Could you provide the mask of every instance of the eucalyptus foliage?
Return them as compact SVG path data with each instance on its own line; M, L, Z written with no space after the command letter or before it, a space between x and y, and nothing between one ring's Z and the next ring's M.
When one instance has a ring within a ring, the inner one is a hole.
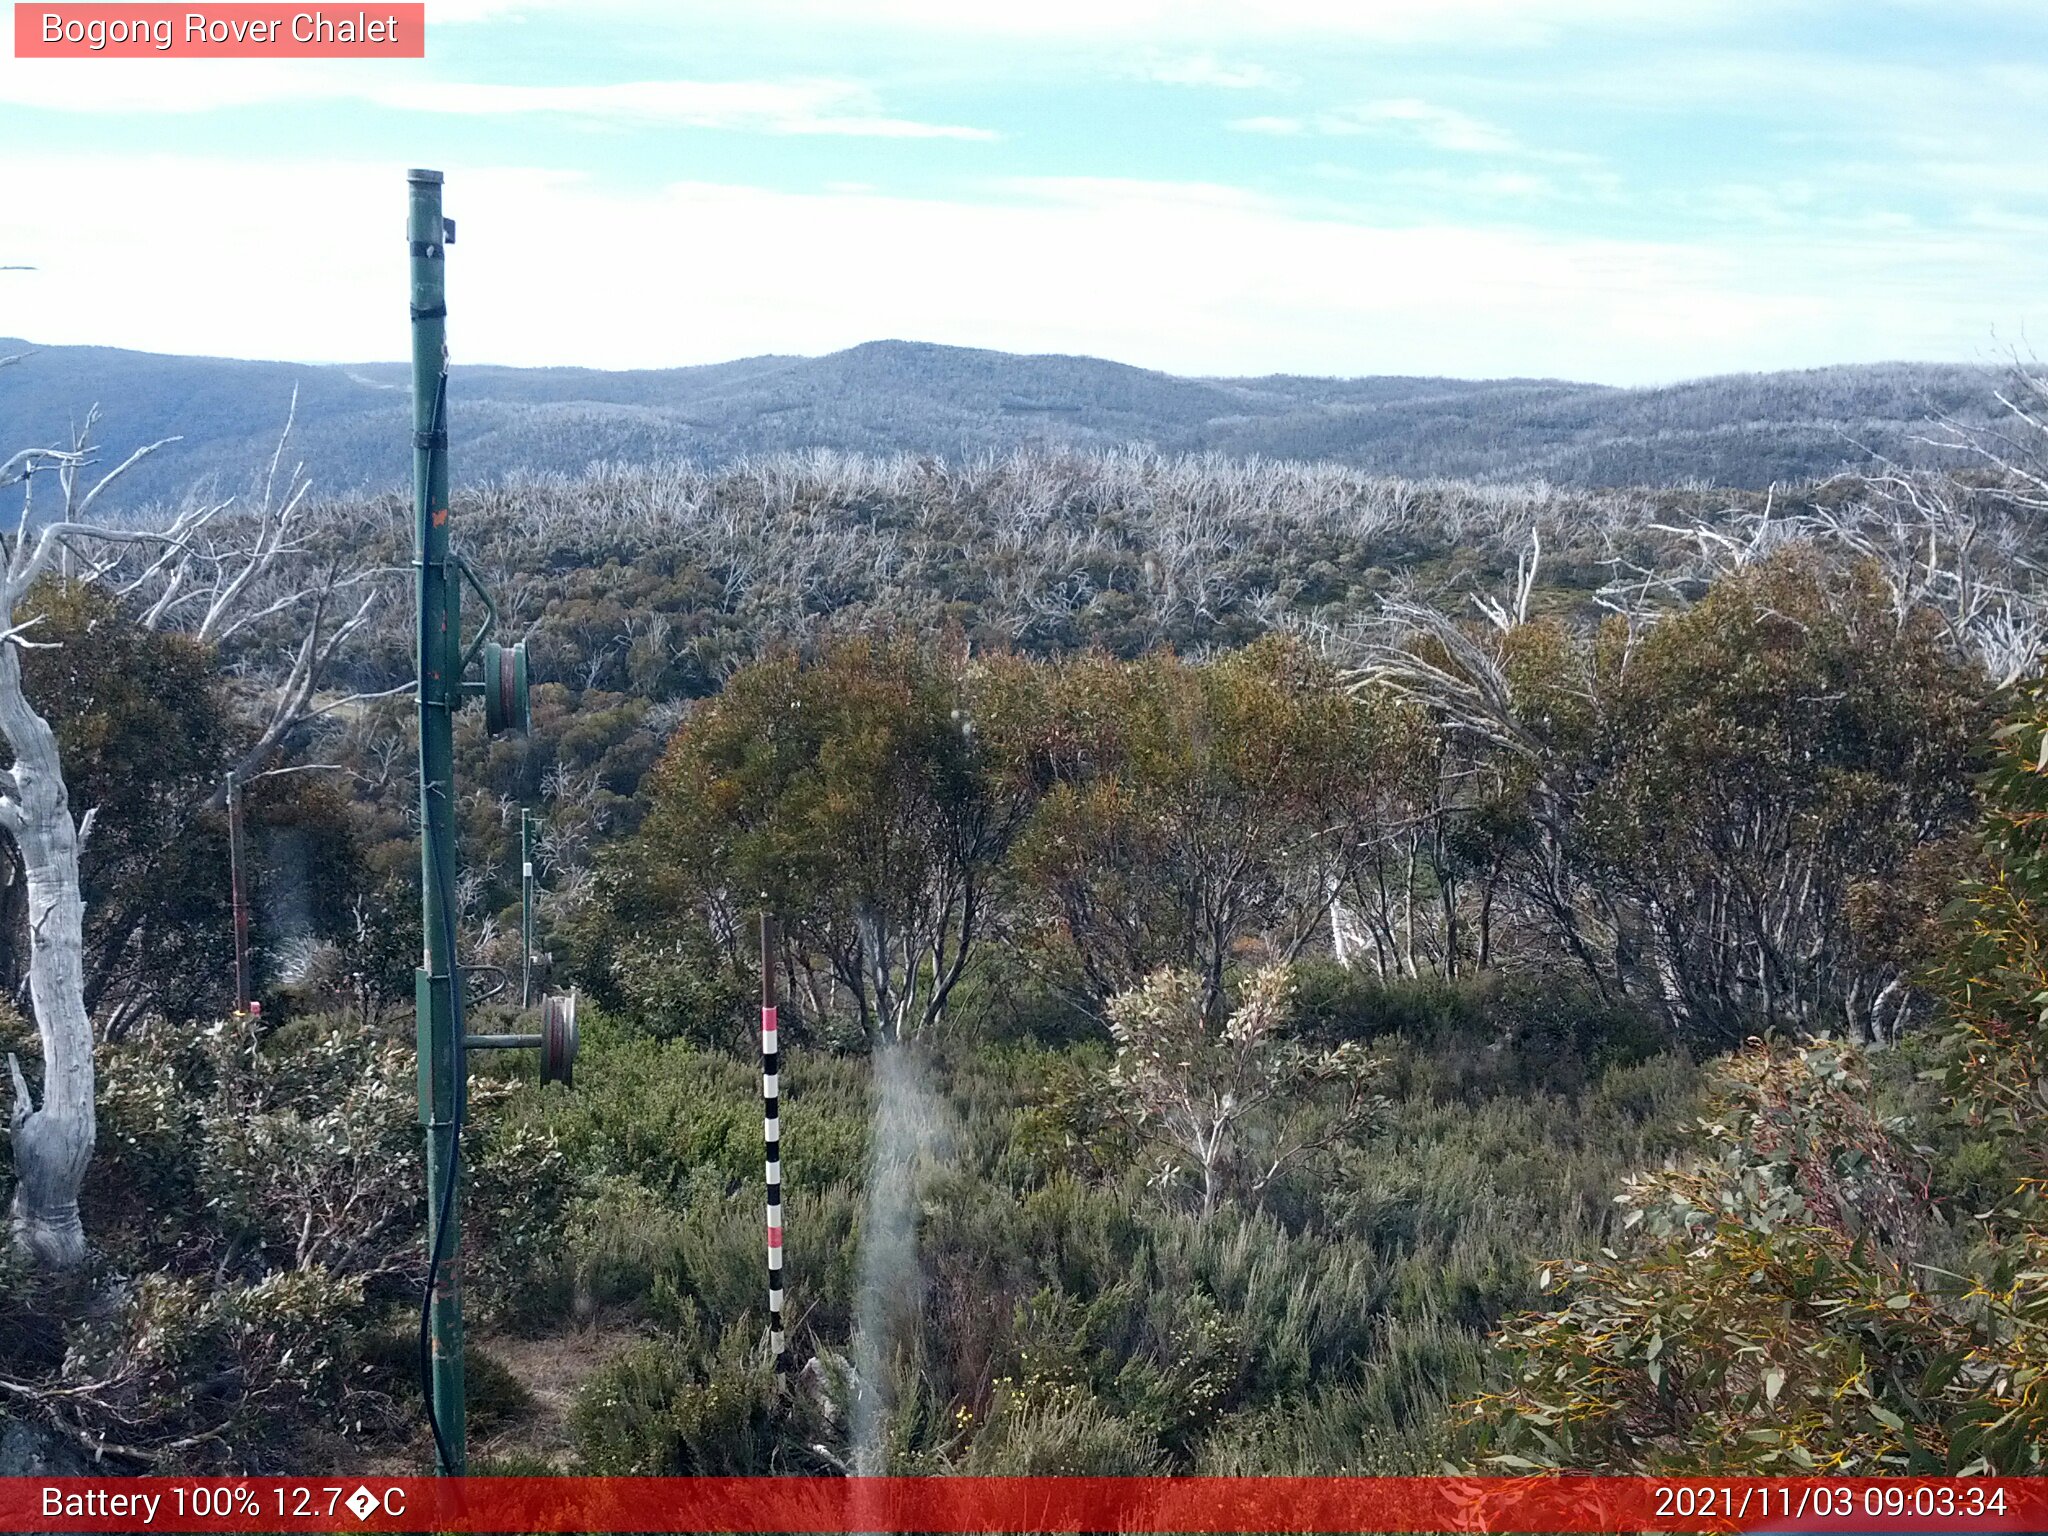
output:
M1510 1380L1472 1402L1472 1454L1487 1465L1650 1470L2039 1473L2048 1438L2048 1156L2039 1098L2048 1029L2043 903L2048 897L2048 686L2036 679L2018 691L1988 779L1974 867L1947 915L1949 944L1926 978L1940 1005L1941 1032L1925 1051L1939 1096L1923 1096L1913 1116L1886 1112L1865 1057L1850 1045L1754 1046L1725 1065L1719 1113L1701 1124L1702 1153L1627 1184L1628 1237L1595 1257L1555 1261L1542 1276L1559 1305L1512 1321L1501 1334Z

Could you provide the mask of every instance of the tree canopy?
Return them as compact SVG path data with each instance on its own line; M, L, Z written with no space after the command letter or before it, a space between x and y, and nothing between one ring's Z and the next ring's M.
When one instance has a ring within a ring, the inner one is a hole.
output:
M2048 681L2021 688L1998 738L1972 873L1948 915L1948 944L1924 977L1939 1002L1939 1032L1892 1055L1870 1057L1846 1043L1759 1043L1728 1060L1701 1154L1626 1185L1627 1234L1615 1251L1552 1263L1543 1277L1559 1304L1513 1320L1502 1332L1509 1379L1471 1405L1473 1455L1490 1466L1586 1466L1636 1471L2038 1474L2048 1442L2048 1154L2038 1097L2047 1045L2048 947ZM1900 1082L1900 1062L1920 1067L1921 1080Z

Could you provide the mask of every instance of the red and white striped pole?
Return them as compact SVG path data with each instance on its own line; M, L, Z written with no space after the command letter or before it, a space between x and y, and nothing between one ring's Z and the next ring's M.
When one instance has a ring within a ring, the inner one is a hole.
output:
M779 1097L779 1044L775 953L776 919L764 912L761 921L761 1040L764 1122L768 1295L771 1358L779 1382L785 1371L783 1263L783 1224Z

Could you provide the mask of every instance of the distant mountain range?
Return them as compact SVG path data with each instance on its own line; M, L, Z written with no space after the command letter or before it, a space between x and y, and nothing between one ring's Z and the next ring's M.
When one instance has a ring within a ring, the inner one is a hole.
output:
M1579 487L1694 482L1749 488L1870 466L1876 457L1928 464L1934 451L1914 441L1936 413L1975 422L1996 417L1994 370L1959 365L1898 363L1718 377L1658 388L1625 389L1553 380L1368 377L1185 378L1083 356L1037 356L882 340L818 358L767 356L683 369L608 372L571 368L456 367L450 383L452 460L457 483L487 481L517 470L580 471L595 461L727 460L740 455L809 448L958 457L1028 445L1092 449L1132 444L1242 456L1327 459L1399 476L1546 480ZM0 449L57 440L97 402L107 458L159 437L183 437L141 468L126 499L174 497L203 481L237 491L266 463L295 385L300 393L294 450L325 491L397 488L409 476L409 370L404 364L298 365L34 344L0 337L0 354L33 354L0 372Z

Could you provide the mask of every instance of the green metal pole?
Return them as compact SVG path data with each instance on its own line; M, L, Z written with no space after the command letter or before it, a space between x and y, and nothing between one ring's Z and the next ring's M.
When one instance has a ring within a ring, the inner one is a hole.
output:
M437 1472L461 1476L466 1462L460 1269L459 1140L465 1073L462 1038L456 1024L456 957L453 951L455 856L453 716L461 701L458 588L449 551L445 315L445 244L441 172L415 169L408 172L411 318L413 356L419 733L421 777L423 964L416 978L420 1115L426 1129L429 1253L440 1257L428 1306L431 1356L431 1400L438 1433Z
M533 815L530 809L522 809L521 818L522 960L522 982L521 1007L532 1007L532 968L534 956L534 890L535 874L533 840Z

